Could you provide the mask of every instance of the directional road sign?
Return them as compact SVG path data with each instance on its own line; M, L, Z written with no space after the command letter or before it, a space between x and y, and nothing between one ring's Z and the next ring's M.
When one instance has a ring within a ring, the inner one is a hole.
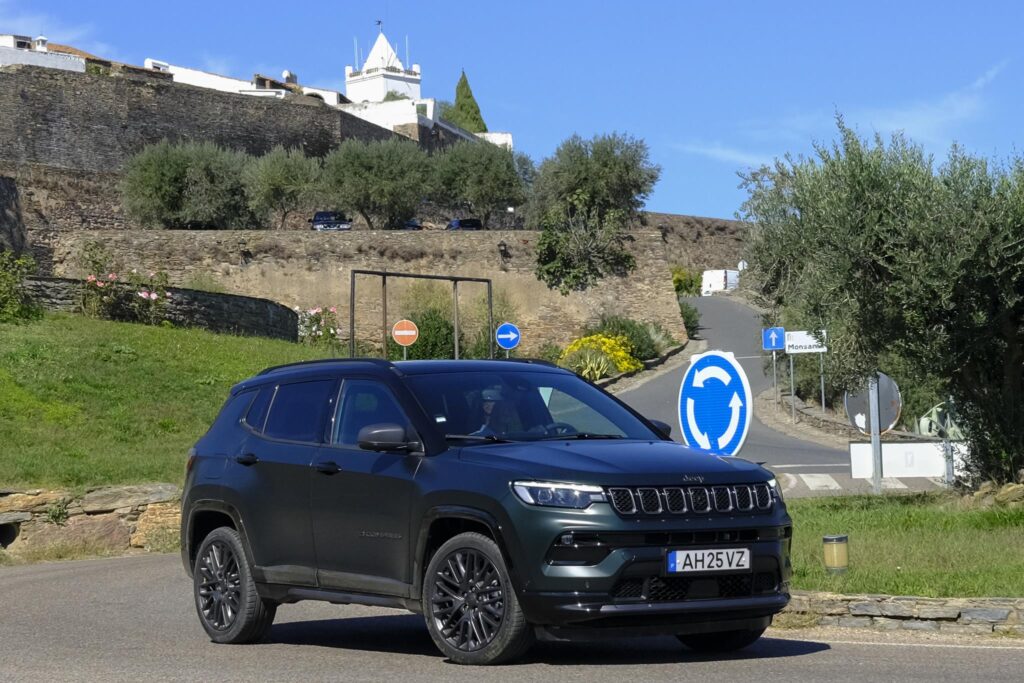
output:
M783 327L762 328L762 349L765 351L782 351L785 347L785 343L786 333Z
M693 356L691 363L682 380L679 397L679 421L685 442L692 447L716 455L733 456L739 451L748 433L752 412L752 396L748 379L732 353L719 351L711 351Z
M419 333L417 325L412 320L404 319L394 323L392 330L392 337L397 344L404 347L410 346L417 341Z
M495 340L499 347L505 350L510 350L515 348L519 345L521 338L521 334L519 329L516 325L506 322L498 326L495 332Z
M823 353L827 352L827 348L825 344L827 337L825 330L821 330L818 337L807 331L789 331L785 333L785 353L790 354L815 353Z

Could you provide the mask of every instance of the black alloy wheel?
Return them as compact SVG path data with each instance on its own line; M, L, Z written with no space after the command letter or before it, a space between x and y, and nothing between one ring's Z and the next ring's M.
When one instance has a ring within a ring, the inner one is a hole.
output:
M501 551L493 539L480 533L466 532L449 539L434 552L427 565L423 583L422 608L430 635L435 644L452 662L460 664L489 665L513 660L523 654L534 643L534 632L520 606Z
M193 572L193 586L196 608L201 624L211 640L217 643L251 643L261 641L269 631L276 614L276 603L260 599L240 536L233 528L221 527L209 533L202 541L197 551Z
M230 628L238 616L241 598L239 565L232 549L223 541L214 541L206 546L204 553L196 566L200 576L198 583L199 608L205 622L218 631L224 631Z
M443 635L447 643L458 650L470 652L479 650L493 641L501 626L505 613L504 589L496 567L482 552L472 549L459 549L446 556L434 578L431 614L438 629Z

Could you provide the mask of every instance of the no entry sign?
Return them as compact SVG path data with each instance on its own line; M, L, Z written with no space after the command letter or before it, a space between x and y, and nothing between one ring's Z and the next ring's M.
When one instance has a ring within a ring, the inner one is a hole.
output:
M406 347L413 345L418 339L419 333L417 325L413 321L406 319L397 321L393 326L391 334L395 342L401 346Z

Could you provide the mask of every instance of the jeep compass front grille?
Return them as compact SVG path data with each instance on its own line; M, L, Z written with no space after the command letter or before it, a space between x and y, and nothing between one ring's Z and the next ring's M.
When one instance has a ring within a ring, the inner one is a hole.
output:
M769 511L772 507L773 497L767 484L742 485L733 485L674 487L617 487L608 489L608 499L616 512L623 516L699 514L740 512L752 513Z

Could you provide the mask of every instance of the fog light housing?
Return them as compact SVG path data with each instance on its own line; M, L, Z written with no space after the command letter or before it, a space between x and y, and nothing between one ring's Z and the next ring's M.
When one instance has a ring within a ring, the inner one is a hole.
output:
M823 537L823 554L825 567L829 574L845 574L848 568L848 535L828 535Z

